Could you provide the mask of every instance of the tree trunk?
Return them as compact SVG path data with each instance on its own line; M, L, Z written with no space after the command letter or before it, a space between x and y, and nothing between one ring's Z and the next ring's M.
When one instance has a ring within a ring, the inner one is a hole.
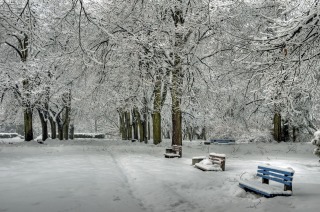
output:
M132 112L132 117L133 129L134 139L137 140L138 140L138 121L137 112L137 108L134 108Z
M58 128L58 138L59 140L63 140L63 125L61 124L57 124Z
M23 100L25 108L24 111L24 129L25 141L29 141L33 140L33 125L32 121L33 117L33 110L30 104L29 97L30 99L29 91L30 93L30 86L29 81L30 80L26 79L24 80L23 81L23 89L26 93L26 96L24 100ZM23 62L25 62L24 60Z
M148 117L148 132L147 139L150 140L151 138L151 128L150 121L150 117Z
M63 127L62 122L60 125L59 123L57 124L58 128L58 138L59 140L63 140Z
M47 122L46 117L40 109L38 109L38 113L40 118L42 130L42 141L45 141L48 137L48 126Z
M144 107L142 112L143 114L143 120L142 124L143 130L143 141L146 143L148 143L148 105L147 107L148 102L147 100L146 93L144 93L143 104L144 102Z
M273 119L274 124L273 122L274 126L274 139L279 142L281 141L281 117L280 113L276 112L274 115L274 121Z
M162 142L161 129L161 81L160 76L156 76L156 79L154 91L154 104L153 102L154 109L152 117L153 119L153 142L154 144L158 144Z
M172 98L172 145L182 145L182 122L181 124L182 118L181 114L180 101L180 94L179 89L180 89L177 81L179 81L179 77L176 75L178 75L180 71L178 70L174 70L173 76L172 79L173 82L171 94Z
M127 135L128 135L127 131L126 122L126 113L124 111L120 110L119 114L120 122L120 131L122 136L122 140L127 140Z
M129 110L125 112L126 120L127 135L127 139L130 140L132 140L132 127L130 117L130 112Z
M170 139L171 137L170 132L171 131L167 130L167 137L165 138Z
M139 138L140 142L143 142L144 140L144 132L143 121L141 120L141 116L138 110L136 111L137 115L136 114L139 130Z
M24 131L25 141L29 141L33 140L33 129L32 118L33 112L31 108L29 107L27 107L24 111Z
M122 137L122 123L121 110L120 112L118 108L117 112L118 110L118 116L119 114L118 118L119 117L118 121L119 119L119 132Z
M65 140L68 140L69 138L69 129L70 121L71 103L71 91L69 88L68 92L64 93L63 97L64 107L65 105L65 110L63 116L63 136Z
M283 126L283 141L286 142L290 140L289 128L289 124L288 120L285 120Z
M63 121L61 119L60 115L61 114L57 115L56 120L58 131L58 138L59 140L63 140Z
M181 105L182 85L183 75L182 64L182 60L181 55L184 44L183 32L182 32L184 20L183 18L182 5L181 1L178 1L174 11L172 15L175 27L175 33L174 56L174 66L172 72L172 84L171 88L172 106L172 145L182 145L182 124Z
M186 128L185 130L184 128L182 131L182 139L185 140L186 140L187 132Z
M204 126L202 129L201 135L201 139L206 140L206 129Z
M295 142L297 141L297 137L299 132L299 128L294 126L293 127L292 129L293 133L292 131L293 135L293 139L292 137L294 143Z
M119 132L123 140L123 126L122 115L122 111L120 110L118 110L119 118Z
M161 129L161 113L159 112L154 112L153 117L152 115L153 119L153 138L154 144L158 144L162 142Z
M56 139L57 138L56 123L54 120L51 116L49 116L49 120L51 128L51 137L52 139Z
M22 83L23 83L23 89L26 95L23 100L25 108L24 111L24 129L25 141L29 141L33 140L33 125L32 121L33 109L31 106L29 98L30 98L30 94L29 93L31 89L30 88L30 84L28 79L24 79ZM28 55L28 46L29 42L28 35L24 33L24 38L22 39L17 38L20 44L20 58L23 63L27 61Z
M63 136L65 140L68 140L69 138L69 132L70 116L70 108L68 107L66 107L65 110L63 124Z
M71 124L70 127L70 136L69 136L72 141L74 138L74 124Z
M189 140L192 141L193 139L193 134L192 127L187 127L187 132Z
M148 119L146 111L143 115L144 117L144 119L142 123L143 129L143 141L146 143L148 143Z

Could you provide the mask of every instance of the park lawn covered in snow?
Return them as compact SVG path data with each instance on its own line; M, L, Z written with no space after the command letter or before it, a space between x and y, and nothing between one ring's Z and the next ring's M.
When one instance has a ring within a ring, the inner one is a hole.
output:
M312 154L314 146L309 143L258 143L227 145L205 145L200 141L184 141L182 158L165 159L163 155L166 147L170 146L170 141L165 141L158 146L136 142L108 140L80 139L72 141L47 140L44 144L39 144L35 141L26 143L7 139L0 139L0 212L88 212L102 212L177 211L238 211L302 211L306 212L319 210L320 184L320 164L317 157ZM284 168L290 167L295 170L293 185L293 196L287 197L264 198L258 195L246 192L238 186L238 180L243 179L262 181L255 176L258 164L266 163ZM226 154L226 172L204 172L191 166L191 158L197 156L208 156L209 152Z

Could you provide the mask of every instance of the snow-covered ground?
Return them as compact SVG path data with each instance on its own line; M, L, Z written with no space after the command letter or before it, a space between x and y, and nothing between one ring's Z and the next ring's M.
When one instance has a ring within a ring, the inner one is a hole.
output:
M10 139L0 139L0 212L132 212L148 211L152 212L187 211L205 212L234 211L240 212L245 211L297 211L310 212L319 210L320 184L320 164L317 157L312 154L314 146L309 143L297 143L293 144L283 143L259 143L228 145L204 145L201 141L184 142L182 158L167 159L163 157L166 146L170 146L170 141L166 141L157 146L135 142L107 140L80 139L73 141L66 141L48 140L42 145L34 141L27 143ZM255 177L257 164L265 163L285 168L290 167L295 170L293 185L293 197L277 197L268 199L245 191L238 187L238 179L262 180ZM211 152L226 154L227 158L225 172L204 172L191 166L191 158L197 156L207 156Z

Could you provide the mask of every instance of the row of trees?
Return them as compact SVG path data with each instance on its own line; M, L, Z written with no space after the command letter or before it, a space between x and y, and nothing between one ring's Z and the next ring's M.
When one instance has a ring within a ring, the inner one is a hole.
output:
M161 143L163 136L172 138L172 144L182 145L182 138L192 139L196 137L206 139L206 134L214 132L223 136L235 136L239 133L256 129L273 128L275 141L297 139L298 133L311 133L316 129L318 114L318 44L319 6L317 1L286 1L190 0L164 1L144 0L121 1L106 0L96 1L72 0L68 1L0 0L0 87L1 101L6 110L24 111L25 140L33 140L33 117L37 111L41 122L43 140L48 137L48 122L54 139L58 131L59 139L68 139L71 125L87 127L88 118L93 118L97 126L98 119L103 125L104 133L120 133L123 139L137 139L146 142L152 137L155 144Z

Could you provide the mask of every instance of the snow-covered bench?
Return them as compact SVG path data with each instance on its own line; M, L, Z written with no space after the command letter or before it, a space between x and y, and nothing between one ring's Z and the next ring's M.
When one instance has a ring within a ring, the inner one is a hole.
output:
M14 138L18 137L22 138L22 136L17 133L0 133L0 138L5 138L3 139L10 138Z
M176 157L181 158L182 156L182 146L178 145L174 145L170 148L167 148L166 151L165 155L164 153L165 158L174 158Z
M239 182L239 186L247 191L251 191L259 194L266 197L283 196L291 196L292 194L292 182L294 173L294 169L286 168L288 169L273 166L265 165L259 165L258 168L257 172L257 176L261 177L262 179L262 183L255 181L248 181L240 180ZM283 188L275 185L271 185L269 184L269 180L271 180L279 183L284 184L284 190Z
M200 169L204 171L225 171L225 169L226 155L224 154L210 153L209 155L209 159L205 159L198 163L195 163L195 167Z

